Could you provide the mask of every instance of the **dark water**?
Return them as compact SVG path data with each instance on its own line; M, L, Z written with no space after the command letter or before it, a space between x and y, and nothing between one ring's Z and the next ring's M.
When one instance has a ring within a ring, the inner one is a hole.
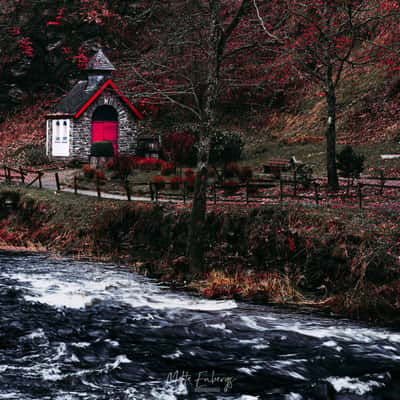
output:
M0 399L28 400L33 399L69 400L82 399L245 399L400 399L400 333L381 328L372 328L343 320L334 320L227 301L210 301L171 291L145 278L105 265L49 259L41 255L0 253Z

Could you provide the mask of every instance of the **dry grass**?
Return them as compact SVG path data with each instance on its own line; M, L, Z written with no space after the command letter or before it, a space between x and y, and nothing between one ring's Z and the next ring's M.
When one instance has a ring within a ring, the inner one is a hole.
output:
M291 278L288 276L276 271L266 272L261 273L238 270L233 273L229 273L219 270L212 270L209 274L206 280L199 283L201 291L205 296L213 298L216 297L234 297L244 299L257 299L267 301L271 303L288 303L304 301L304 298L296 288Z

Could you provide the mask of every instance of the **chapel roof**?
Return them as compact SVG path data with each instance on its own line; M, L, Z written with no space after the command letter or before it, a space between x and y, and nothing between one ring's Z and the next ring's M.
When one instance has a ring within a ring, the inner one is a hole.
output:
M89 74L89 80L79 80L56 106L55 111L56 114L64 114L73 115L77 118L82 114L93 101L107 89L112 90L129 108L139 119L144 118L121 92L112 80L109 79L110 72L115 70L115 68L104 54L102 50L99 50L90 60L86 69ZM96 71L97 78L93 80L90 75L90 71ZM104 74L98 74L99 71L104 71Z
M116 70L114 66L110 61L105 55L102 50L101 48L89 61L86 68L87 71L114 71Z
M98 86L94 87L87 91L88 81L82 80L77 82L73 87L57 105L55 111L58 113L74 114L83 107L86 102L94 95L103 82L99 82Z

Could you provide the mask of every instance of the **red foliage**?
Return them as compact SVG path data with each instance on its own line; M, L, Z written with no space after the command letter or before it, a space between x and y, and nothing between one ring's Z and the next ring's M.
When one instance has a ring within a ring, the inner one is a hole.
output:
M193 148L195 141L195 137L187 132L174 132L163 136L162 141L162 151L164 155L175 162L180 163L185 163L193 150Z
M23 54L29 57L34 57L34 50L32 44L32 42L29 37L23 37L18 41L18 45Z
M294 251L296 248L294 239L292 237L288 237L288 247L290 251Z
M194 176L194 172L193 169L188 168L184 170L184 174L186 177L190 177Z
M172 189L177 190L179 189L181 184L183 183L183 179L179 176L174 176L172 177L171 177L169 182L171 186Z
M98 180L105 180L105 174L103 170L96 170L95 173L95 179Z
M164 175L169 175L175 172L175 167L174 165L169 163L166 163L161 166L161 173Z
M184 177L184 182L187 189L191 191L192 190L194 189L195 181L196 181L196 177L193 172L193 174L186 175L185 179Z
M86 178L91 179L95 176L95 169L90 166L89 164L84 164L82 168L83 173Z
M107 162L107 167L116 171L121 175L123 176L127 176L131 173L133 169L137 168L137 163L134 157L127 155L119 155L115 157L108 164Z
M136 157L134 158L139 169L146 170L160 170L163 166L168 165L170 165L163 160L154 158L142 158Z
M160 175L156 175L151 178L151 182L154 184L158 191L164 188L166 183L166 181L165 177Z
M21 30L20 27L16 26L11 28L7 31L13 36L17 36L21 34Z
M78 68L82 70L86 68L87 65L89 60L84 51L82 48L79 48L79 50L78 54L73 56L73 59L76 64L77 64Z

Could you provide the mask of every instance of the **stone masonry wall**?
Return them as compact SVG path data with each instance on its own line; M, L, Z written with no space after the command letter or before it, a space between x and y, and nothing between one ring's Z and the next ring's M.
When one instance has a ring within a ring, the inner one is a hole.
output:
M111 90L105 90L90 106L79 118L74 120L73 127L73 132L71 140L71 158L83 161L87 161L90 153L91 143L91 127L93 114L98 107L104 105L109 105L115 108L118 114L118 150L119 154L135 153L137 141L138 131L135 117L123 101Z

